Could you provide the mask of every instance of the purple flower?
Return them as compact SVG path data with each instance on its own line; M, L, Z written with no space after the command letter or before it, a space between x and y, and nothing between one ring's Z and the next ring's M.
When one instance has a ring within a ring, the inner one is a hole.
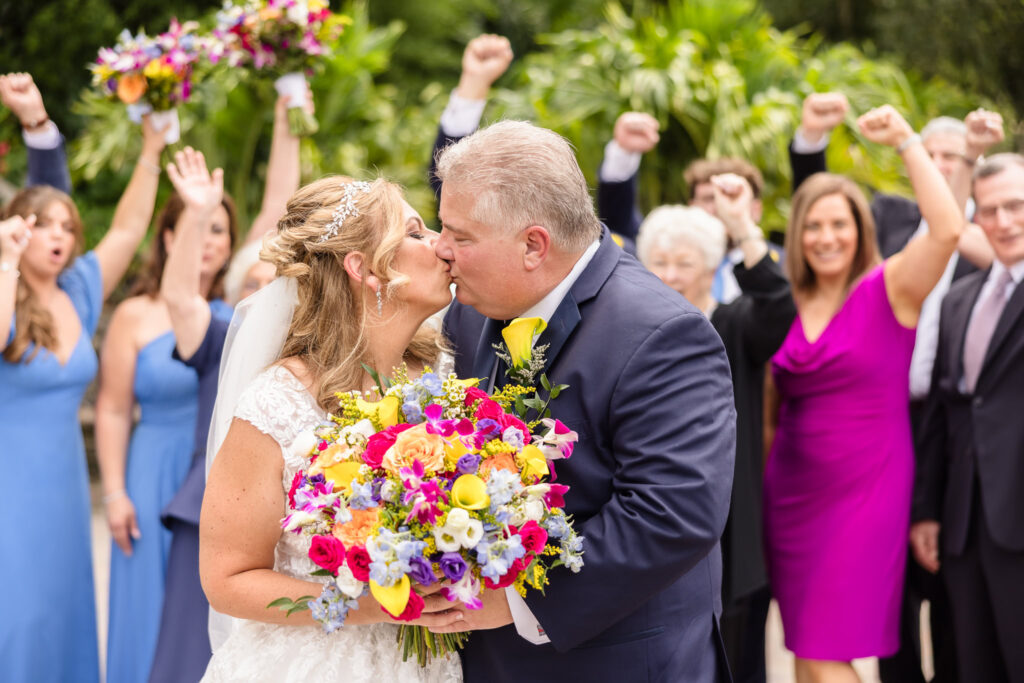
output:
M439 563L442 571L447 579L453 582L457 582L461 580L467 569L467 564L460 554L456 552L446 552L440 558Z
M460 474L476 474L481 460L480 456L476 454L468 453L459 458L455 466Z
M422 585L427 586L436 582L430 562L422 557L412 557L409 561L410 568L409 575L413 580Z

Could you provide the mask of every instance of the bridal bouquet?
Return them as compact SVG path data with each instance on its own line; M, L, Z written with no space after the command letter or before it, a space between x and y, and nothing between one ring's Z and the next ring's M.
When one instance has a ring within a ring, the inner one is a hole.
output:
M134 36L126 29L120 34L118 42L113 48L100 48L96 62L90 65L94 83L108 97L119 100L128 105L129 116L138 124L143 115L152 112L151 123L157 131L165 130L165 143L172 144L180 139L180 125L175 107L189 99L192 90L193 68L209 45L209 39L196 35L197 23L172 21L169 31L152 38L141 32Z
M231 66L247 66L258 72L276 74L275 88L279 94L289 96L289 124L293 135L311 135L319 129L315 118L304 109L306 82L305 73L313 70L324 55L328 53L349 18L330 11L327 0L227 0L217 17L218 27L214 34L222 41L218 56L226 56Z
M327 633L338 629L367 588L384 610L396 619L407 621L420 617L424 602L414 588L444 581L441 595L470 609L480 609L482 590L510 587L525 595L528 586L543 591L549 569L560 564L577 573L582 566L582 542L563 509L566 486L554 483L554 461L571 456L577 435L555 419L543 418L528 423L510 412L529 389L517 384L508 386L491 396L453 375L443 378L429 370L414 381L402 370L381 390L382 399L371 403L357 392L340 395L340 411L310 437L309 465L295 476L288 495L290 513L281 521L284 531L311 536L310 559L320 568L313 574L330 577L320 597L283 598L270 604L290 612L308 608ZM414 652L420 664L461 647L466 634L437 636L421 627L402 626L399 633L404 659Z

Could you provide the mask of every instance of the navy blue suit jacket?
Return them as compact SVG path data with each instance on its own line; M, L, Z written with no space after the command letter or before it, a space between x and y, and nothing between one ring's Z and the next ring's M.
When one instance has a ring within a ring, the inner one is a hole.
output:
M71 185L63 139L60 145L53 149L40 149L28 148L28 170L26 182L26 187L41 185L49 185L67 194L71 194Z
M584 541L584 567L578 575L556 568L544 595L532 592L526 602L551 640L550 644L534 645L519 636L513 626L473 633L462 657L468 683L535 680L703 682L729 680L716 621L720 612L721 562L719 543L728 511L735 452L735 413L729 365L720 338L703 315L616 245L605 229L598 251L562 302L536 344L551 344L546 353L548 378L571 387L552 403L552 413L580 435L572 458L556 462L558 482L571 486L565 502ZM456 301L445 318L445 330L454 347L459 376L488 376L495 360L490 344L503 325Z

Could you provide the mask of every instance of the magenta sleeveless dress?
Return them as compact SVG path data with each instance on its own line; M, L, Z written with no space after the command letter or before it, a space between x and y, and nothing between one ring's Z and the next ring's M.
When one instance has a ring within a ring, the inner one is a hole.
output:
M914 463L908 408L909 368L916 332L900 325L890 307L884 285L882 264L862 278L816 342L807 342L799 315L771 365L781 401L778 427L764 474L765 542L771 585L781 610L786 646L801 658L846 661L855 658L892 655L898 648L899 611L907 550Z

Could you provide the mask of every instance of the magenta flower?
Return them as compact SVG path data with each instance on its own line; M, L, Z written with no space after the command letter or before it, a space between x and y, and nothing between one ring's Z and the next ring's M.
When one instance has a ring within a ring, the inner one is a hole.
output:
M444 513L440 508L440 503L448 503L448 494L441 488L436 480L423 481L425 470L419 460L413 460L412 468L405 467L399 471L404 485L407 490L403 498L403 504L411 505L411 509L406 519L407 523L415 519L422 524L432 524Z

